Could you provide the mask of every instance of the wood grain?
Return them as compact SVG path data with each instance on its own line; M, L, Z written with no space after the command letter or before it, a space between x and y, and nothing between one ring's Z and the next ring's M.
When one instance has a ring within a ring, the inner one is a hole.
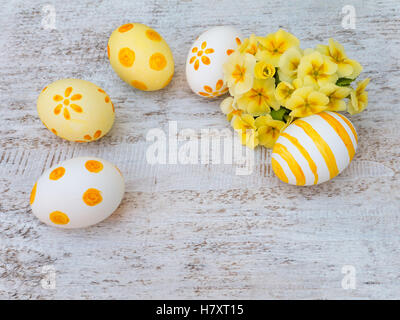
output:
M400 118L400 60L400 6L397 0L379 1L239 1L227 0L215 2L199 1L52 1L56 12L56 30L42 28L43 8L48 2L15 0L1 5L0 70L0 299L206 298L295 299L366 299L379 298L398 299L400 282L399 194ZM187 52L195 38L206 29L218 25L232 25L242 30L245 36L255 33L262 35L283 27L300 38L302 47L312 47L332 37L344 44L349 56L359 60L364 67L363 77L371 77L368 111L351 118L359 133L359 146L352 165L336 179L318 186L299 188L282 184L274 177L268 164L270 153L260 149L256 151L254 173L247 176L236 176L234 165L149 165L145 158L147 132L153 128L167 129L169 121L178 121L178 128L212 128L220 130L229 127L218 106L221 99L209 101L192 94L185 81L184 68ZM78 155L102 156L120 166L126 178L127 192L120 208L107 220L89 229L68 231L43 226L31 213L28 200L32 185L44 169L60 161ZM36 112L36 99L41 89L52 81L69 77L84 78L106 89L117 109L115 125L110 133L100 141L82 146L58 139L41 124ZM105 46L112 30L121 24L134 21L151 25L163 35L174 53L176 72L171 84L163 90L151 93L134 90L119 79L108 63ZM341 25L343 5L355 5L357 18L355 31L343 29ZM356 269L357 289L345 290L341 287L343 265L353 265ZM44 276L41 269L47 265L55 266L56 290L43 289L40 283Z

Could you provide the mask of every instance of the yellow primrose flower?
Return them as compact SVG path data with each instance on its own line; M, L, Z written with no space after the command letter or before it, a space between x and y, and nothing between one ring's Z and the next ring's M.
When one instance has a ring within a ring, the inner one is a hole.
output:
M299 46L299 40L293 35L287 32L282 29L280 29L275 33L270 34L265 37L259 37L257 38L260 44L262 45L263 49L261 53L273 66L277 67L279 63L279 60L283 53L287 51L290 47Z
M240 136L242 144L248 146L249 148L253 149L259 144L258 137L257 128L255 125L255 121L254 117L248 114L243 114L243 115L235 117L232 124L233 128L237 131Z
M350 88L346 87L341 87L336 85L332 83L329 83L321 87L319 91L326 95L329 99L329 103L327 105L327 110L332 111L345 111L346 109L346 104L344 100L343 99L349 96L351 91Z
M287 102L286 107L291 110L290 116L297 117L304 117L321 112L327 109L327 105L329 102L329 98L324 94L320 92L314 91L313 87L303 87L298 89L293 93L291 98Z
M364 90L368 84L370 80L369 78L357 83L357 89L352 91L350 95L350 100L348 106L348 112L351 114L356 114L361 112L367 107L368 103L368 92Z
M337 69L337 65L324 56L318 51L314 51L309 54L302 57L300 63L298 67L298 77L303 79L304 85L308 86L312 86L316 88L328 82L336 83L338 77L336 73Z
M254 79L253 87L247 92L241 96L237 99L237 103L239 108L254 116L263 115L270 112L270 107L276 110L281 106L275 97L275 79L270 78L264 80L258 79Z
M333 62L338 66L337 71L339 77L344 77L354 79L359 76L362 70L362 66L356 61L348 58L342 45L331 38L329 41L329 45L317 45L316 50L325 55L329 57L329 59Z
M302 80L300 79L296 79L291 83L285 81L281 81L277 86L275 90L275 96L278 101L282 105L286 106L288 100L292 95L295 90L301 87L302 87Z
M236 116L241 116L241 115L243 111L239 109L237 109L233 98L232 97L228 97L221 102L220 107L223 113L227 116L227 120L230 121Z
M244 40L240 46L239 45L238 51L241 53L248 53L254 55L256 55L258 51L258 42L256 37L253 33L249 38L244 39Z
M232 96L244 94L251 89L253 85L254 75L254 69L256 62L256 58L252 55L247 53L242 55L238 52L233 52L229 57L227 62L223 65L224 75L224 79L228 86Z
M275 74L275 67L269 63L265 60L260 60L262 61L257 62L255 66L254 74L257 79L263 79L272 78Z
M300 49L297 47L292 47L282 54L279 61L279 67L278 72L280 81L285 81L289 82L296 78L297 76L297 72L300 61L302 57L302 53Z
M272 148L278 138L281 131L285 125L285 122L277 120L274 120L269 114L267 115L258 117L255 121L255 125L257 128L257 133L258 133L257 137L260 145L262 145L268 148Z

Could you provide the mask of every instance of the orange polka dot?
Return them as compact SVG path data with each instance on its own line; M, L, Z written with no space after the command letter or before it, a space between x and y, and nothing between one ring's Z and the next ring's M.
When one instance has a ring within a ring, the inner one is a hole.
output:
M70 101L67 99L63 101L63 104L67 106L69 105Z
M235 38L237 45L239 45L241 44L241 41L237 36L236 39Z
M100 191L94 188L90 188L84 192L82 199L88 206L94 206L102 202L103 199L101 195Z
M126 32L130 30L134 27L134 25L130 23L126 24L125 24L119 27L118 31L122 33Z
M196 56L192 56L194 57L191 57L190 62L191 65L196 59Z
M199 92L199 94L205 97L209 97L209 94L205 92Z
M47 86L43 88L42 92L44 92L47 88Z
M57 131L55 129L51 129L52 132L56 135L57 135Z
M196 60L195 64L194 65L194 69L197 70L199 69L199 60Z
M148 88L144 83L137 80L133 80L132 82L131 80L131 85L136 88L142 90L148 90Z
M192 53L196 53L198 50L197 46L196 48L195 46L192 50Z
M86 140L91 140L91 136L89 135L85 135L84 138Z
M74 141L78 143L83 143L87 141L78 140Z
M208 54L214 53L214 49L210 48L208 49L207 50L206 48L205 53Z
M35 183L31 191L30 198L30 204L31 206L34 202L36 194L37 184L38 183Z
M235 51L231 49L230 49L229 48L226 52L228 56L230 55Z
M115 108L113 103L111 102L113 112L115 113Z
M157 41L161 41L162 38L161 37L157 32L151 29L150 29L146 31L146 35L150 40Z
M100 137L102 132L101 130L97 130L94 135L94 139L96 139Z
M127 67L131 67L133 64L135 60L135 52L130 49L126 47L127 48L122 48L119 52L118 57L119 61L123 66Z
M201 60L205 65L209 65L211 61L210 60L207 56L203 56L202 55Z
M199 52L198 50L197 56L201 56L203 53L203 52L201 49Z
M105 98L105 102L107 103L110 102L110 99L107 95Z
M108 44L107 45L107 54L109 60L110 58L110 48Z
M105 93L105 91L100 88L98 88L98 91L102 93Z
M65 225L69 223L70 221L69 217L64 213L60 211L55 211L51 213L50 212L49 218L54 224L61 225Z
M220 90L222 88L223 84L224 84L222 79L221 79L217 81L216 86L216 90Z
M86 169L90 172L94 173L98 173L98 172L102 171L103 167L103 164L100 162L96 160L88 160L85 164Z
M206 48L207 44L205 41L201 44L201 48L204 49Z
M213 92L212 91L212 88L208 86L204 86L204 90L209 93Z
M59 167L55 169L50 173L49 178L51 180L57 180L61 178L65 173L65 168L61 167Z
M150 68L157 71L161 71L162 70L166 67L167 63L166 59L163 54L157 52L151 56L149 62Z

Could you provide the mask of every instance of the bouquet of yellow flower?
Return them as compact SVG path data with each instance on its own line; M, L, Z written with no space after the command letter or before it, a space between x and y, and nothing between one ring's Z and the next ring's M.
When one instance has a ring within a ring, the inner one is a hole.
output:
M259 37L252 35L242 42L224 65L224 79L229 88L229 92L231 96L222 101L221 107L234 129L240 133L242 143L251 148L261 145L268 148L272 148L281 131L289 125L294 119L308 116L325 111L346 111L354 115L364 110L368 103L368 95L365 89L369 82L368 78L358 83L356 89L351 88L351 83L361 74L362 66L356 61L348 58L342 45L330 38L328 45L317 45L315 49L310 48L302 50L299 45L299 40L293 35L280 29L275 33L270 34L265 37Z

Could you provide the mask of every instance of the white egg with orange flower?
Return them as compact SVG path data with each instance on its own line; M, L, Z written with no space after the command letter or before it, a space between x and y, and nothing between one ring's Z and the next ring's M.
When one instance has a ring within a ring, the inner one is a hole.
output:
M229 90L224 82L223 65L241 42L241 35L235 28L228 26L219 26L211 29L205 32L198 37L190 49L186 63L186 77L189 85L193 92L201 96L210 98L222 95Z

